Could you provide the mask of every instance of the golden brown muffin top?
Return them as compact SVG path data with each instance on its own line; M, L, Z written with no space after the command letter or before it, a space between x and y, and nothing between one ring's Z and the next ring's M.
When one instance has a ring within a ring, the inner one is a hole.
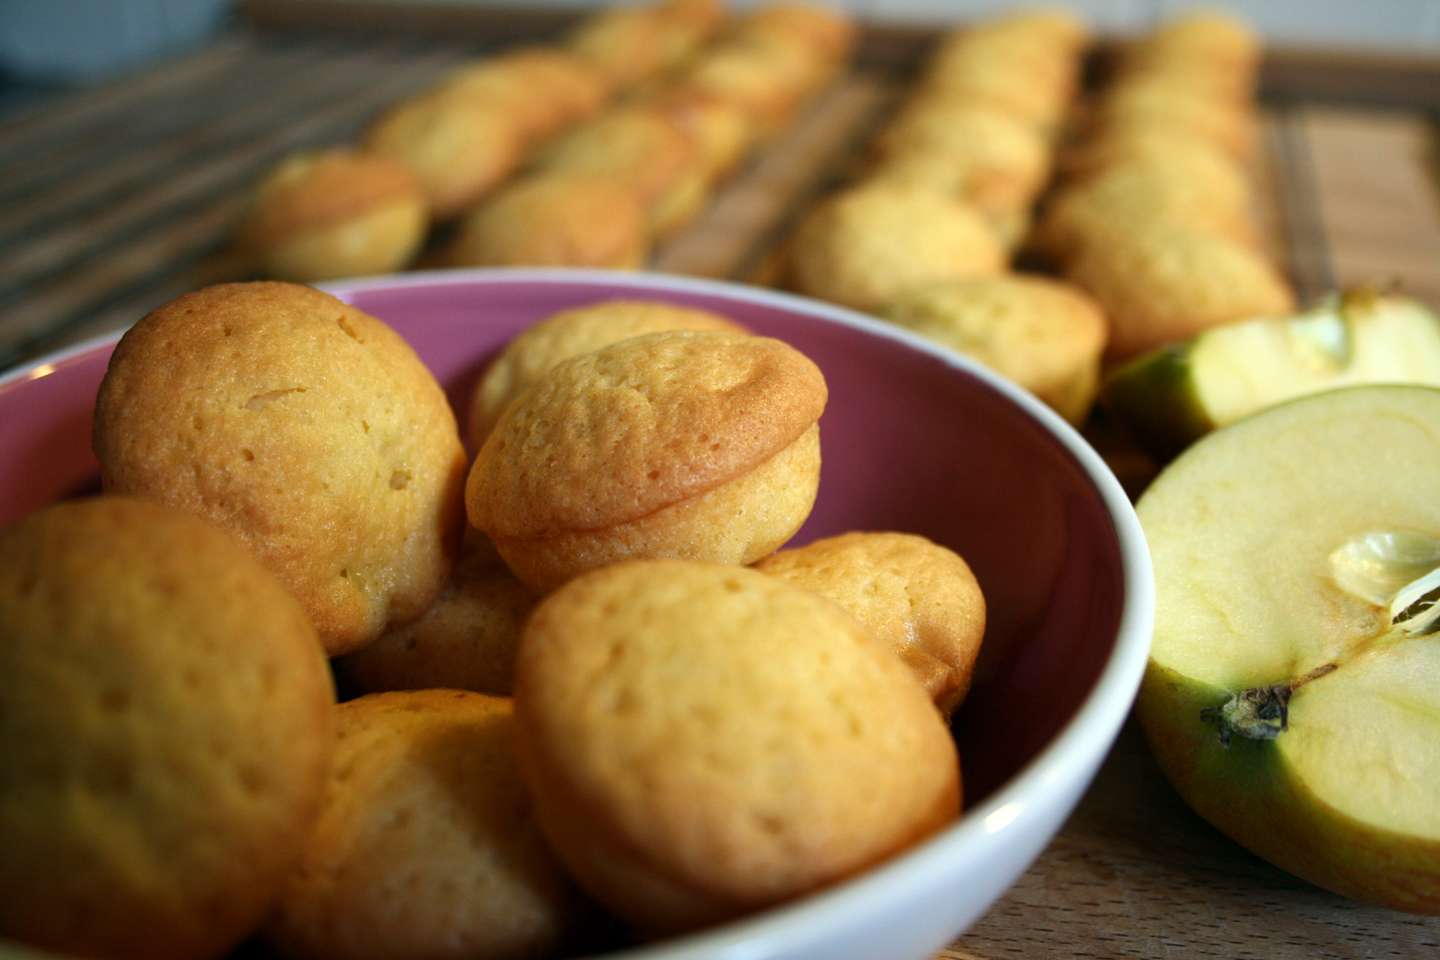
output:
M477 450L507 404L544 376L548 371L562 361L637 335L682 329L700 329L748 332L739 324L714 312L660 301L622 298L607 300L563 310L544 319L514 337L488 365L475 391L471 411L470 434Z
M817 421L828 397L823 376L811 360L781 341L736 333L679 330L636 337L563 362L507 409L476 458L466 490L471 522L479 528L515 537L539 536L557 529L595 529L645 516L665 506L712 489L754 469L795 440Z
M225 954L258 924L315 821L334 745L334 690L320 644L303 611L277 579L222 530L182 511L130 498L102 497L53 503L0 533L0 672L5 684L0 734L0 929L7 935L76 956L162 956L198 960Z
M332 654L368 644L389 624L418 616L443 583L458 544L466 459L454 417L440 384L399 334L378 319L313 288L279 281L214 285L179 297L142 318L118 343L97 395L93 443L106 490L159 500L204 516L242 538L301 600Z
M555 172L530 175L504 185L462 217L446 252L446 261L453 266L560 266L639 269L650 251L646 198L632 185L617 178L598 175Z
M908 665L947 717L965 699L986 624L986 604L979 585L968 564L955 552L920 535L894 531L853 531L777 552L755 564L755 569L814 591L838 603L868 627Z
M836 604L809 591L741 566L668 560L619 563L575 579L543 600L528 623L518 652L516 697L517 749L544 825L546 806L585 823L578 845L556 849L614 909L648 929L661 932L693 927L796 895L870 865L927 836L956 817L960 803L959 765L953 741L932 702L910 672L866 627ZM606 879L630 875L635 884L606 884ZM629 871L609 854L638 860Z
M424 205L424 195L411 169L391 157L343 148L298 152L281 161L258 185L242 219L238 237L243 244L257 246L284 240L314 229L342 222L386 205L404 203Z

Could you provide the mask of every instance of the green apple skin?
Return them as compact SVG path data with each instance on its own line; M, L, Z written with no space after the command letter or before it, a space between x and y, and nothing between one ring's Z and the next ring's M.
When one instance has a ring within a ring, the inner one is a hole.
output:
M1356 289L1303 313L1287 317L1250 320L1210 329L1185 343L1146 354L1109 375L1099 401L1125 424L1150 453L1165 463L1204 434L1280 402L1335 387L1374 383L1413 383L1440 385L1440 318L1416 299Z
M1358 901L1407 913L1440 915L1440 840L1418 838L1361 822L1324 803L1289 768L1274 741L1233 739L1228 747L1221 746L1214 724L1200 721L1201 711L1224 701L1228 695L1223 689L1200 684L1150 661L1135 708L1137 720L1163 773L1188 804L1205 820L1260 858L1313 884Z
M1136 503L1156 574L1156 619L1151 654L1134 712L1160 768L1181 795L1201 816L1252 852L1303 879L1356 900L1411 913L1440 914L1440 632L1396 633L1389 605L1349 587L1337 559L1348 545L1377 532L1405 531L1437 545L1424 563L1440 567L1440 388L1386 385L1343 388L1288 401L1214 432L1196 443L1167 467ZM1278 685L1289 691L1287 728L1268 740L1236 735L1223 744L1215 714L1235 693Z

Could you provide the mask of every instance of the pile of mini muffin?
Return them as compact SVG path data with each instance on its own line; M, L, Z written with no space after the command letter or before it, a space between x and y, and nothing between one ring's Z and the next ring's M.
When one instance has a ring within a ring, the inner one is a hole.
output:
M1260 48L1244 24L1214 12L1188 12L1125 44L1096 89L1081 84L1090 39L1082 23L1061 9L1037 8L1009 12L943 34L854 178L817 205L796 228L786 252L782 283L798 292L879 315L964 353L1031 391L1075 425L1087 421L1105 368L1220 323L1293 312L1293 294L1263 245L1257 224L1254 185L1258 125L1255 97Z
M258 184L236 230L236 247L264 277L304 283L407 269L423 254L425 266L557 266L635 268L644 265L654 244L701 212L713 191L754 149L790 125L798 110L846 65L856 38L856 25L841 13L806 0L780 0L729 18L719 0L658 0L650 4L612 5L588 15L563 39L509 49L456 68L436 84L386 109L356 144L307 151L285 158Z
M910 532L853 532L789 548L820 488L818 421L830 394L820 369L794 348L709 311L644 300L604 300L562 311L521 332L489 362L465 411L472 458L446 394L413 351L383 322L307 285L261 281L205 287L144 316L118 343L96 397L93 437L104 493L47 506L0 533L0 850L0 936L85 957L215 958L247 941L297 960L556 957L694 930L795 898L871 867L945 828L962 810L961 763L947 720L965 697L986 623L985 598L964 558Z

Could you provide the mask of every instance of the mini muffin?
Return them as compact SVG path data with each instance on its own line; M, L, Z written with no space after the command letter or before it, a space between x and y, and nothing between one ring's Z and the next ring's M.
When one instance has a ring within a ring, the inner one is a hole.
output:
M1171 131L1205 140L1242 162L1250 162L1258 153L1260 132L1258 116L1251 105L1229 102L1168 84L1135 80L1107 87L1091 120L1098 136L1139 127Z
M944 715L950 716L967 695L985 627L985 599L973 573L960 555L919 535L896 532L851 532L772 554L756 563L754 569L813 591L839 604L865 624L910 667Z
M1221 235L1236 243L1257 246L1258 236L1247 181L1222 160L1198 152L1181 162L1141 162L1116 164L1057 190L1045 205L1028 242L1055 262L1063 265L1088 247L1127 244L1129 235L1152 224L1170 224Z
M593 910L567 877L539 834L515 762L511 700L466 691L433 689L372 694L338 705L339 747L321 815L264 931L267 941L295 960L544 958L554 956Z
M522 626L539 596L515 577L485 537L471 527L451 578L419 619L389 630L368 647L335 659L333 666L349 690L360 693L407 689L454 688L507 696L512 692L514 657Z
M746 110L737 102L696 87L676 86L667 87L653 95L650 102L691 139L698 154L697 162L708 183L716 183L733 172L747 157L756 143L756 131Z
M963 183L960 195L983 209L998 211L1028 210L1048 178L1052 155L1049 143L1032 127L984 100L939 92L913 98L883 130L875 146L881 163L899 161L911 153L929 153L945 158Z
M723 0L655 0L652 13L660 25L660 34L665 60L670 69L681 65L703 48L723 26L727 15Z
M820 458L818 420L828 396L822 374L810 360L781 341L736 333L690 330L642 335L563 361L507 408L474 460L465 491L470 523L490 536L515 575L543 593L582 572L624 559L671 557L745 564L769 553L789 539L808 516L818 488Z
M738 16L717 40L695 57L673 82L681 90L699 90L740 106L749 118L756 141L771 140L792 122L800 108L843 69L859 35L854 21L841 11L820 4L783 2L761 5Z
M1084 423L1098 391L1101 359L1108 333L1106 318L1094 298L1075 285L1035 274L1015 274L950 282L917 288L901 296L886 310L886 318L962 353L1029 390L1073 424Z
M120 339L98 392L93 442L105 490L164 502L207 518L237 536L286 583L305 608L331 655L361 648L390 626L418 617L442 587L451 569L461 530L466 456L444 391L408 345L384 323L313 288L277 282L221 284L181 296L144 317Z
M1221 202L1236 207L1249 207L1254 186L1246 166L1200 135L1156 126L1136 126L1101 132L1069 146L1057 158L1057 165L1069 186L1091 177L1103 175L1114 168L1133 165L1188 175L1205 186L1204 191Z
M636 3L613 4L586 16L565 40L565 46L605 75L619 91L628 91L661 77L689 57L715 30L724 14L718 5L708 0L671 0L667 3L642 4Z
M1003 243L976 208L953 195L932 189L873 182L840 191L825 200L805 217L792 238L789 267L791 284L798 292L864 311L877 312L902 291L925 283L1001 273L1008 265Z
M517 114L500 103L435 89L394 104L375 121L364 136L365 148L404 163L417 177L427 198L432 221L448 221L470 206L514 173L523 158L527 131Z
M1218 234L1166 224L1154 224L1135 229L1110 243L1085 245L1067 268L1067 278L1087 290L1101 305L1111 325L1105 362L1121 362L1150 350L1189 339L1207 329L1225 323L1261 317L1288 315L1296 310L1294 291L1275 266L1258 250Z
M1076 92L1080 72L1079 39L1015 29L1001 17L970 28L952 30L942 36L923 67L917 88L926 91L942 91L988 101L1050 137L1057 133Z
M748 333L742 325L711 311L658 301L623 299L609 300L570 309L551 315L514 337L487 366L475 390L468 429L477 451L507 405L562 361L633 336L671 330L715 330Z
M308 282L396 271L406 266L420 248L428 227L428 207L419 182L407 167L393 158L341 148L296 153L279 163L257 186L237 229L237 242L263 275L273 279Z
M645 202L647 221L653 236L665 233L692 218L703 205L710 179L693 138L664 111L648 103L636 103L608 110L551 141L533 158L529 169L544 174L573 174L612 178L632 186Z
M643 267L651 248L651 231L645 197L630 184L612 177L567 173L539 174L523 177L500 188L461 218L444 253L450 266L560 266L632 269Z
M800 51L787 46L740 38L731 38L700 55L680 73L673 86L680 91L712 97L736 106L746 118L749 141L762 142L772 139L789 124L808 95L816 86L821 67Z
M451 94L476 98L502 106L515 114L527 145L540 143L572 124L599 111L612 95L608 80L588 62L558 46L529 45L515 48L496 56L480 59L456 69L441 82L440 88Z
M202 960L224 955L249 934L270 907L316 819L334 747L333 689L322 648L304 612L275 577L225 532L187 513L126 497L65 501L31 514L0 534L0 835L0 936L69 955Z
M857 873L921 841L957 818L960 806L959 761L945 722L907 666L852 615L818 594L748 568L671 560L625 562L578 578L543 600L526 626L517 663L516 714L517 754L543 834L574 877L609 909L648 935L665 935L712 924L799 896Z
M1144 38L1140 45L1143 56L1154 60L1177 61L1200 61L1217 65L1245 76L1253 76L1263 53L1260 40L1243 20L1221 10L1197 9L1174 16Z
M743 36L782 38L811 50L816 57L835 63L843 62L853 51L859 39L859 28L854 18L835 5L807 0L773 0L768 3L757 5L743 14L735 27L736 33Z
M884 185L902 189L932 191L947 194L972 207L993 233L1007 255L1023 247L1031 231L1033 206L1021 181L1005 176L992 177L985 175L974 166L959 160L940 146L928 145L889 154L866 166L858 183L864 185Z
M1060 4L1035 3L1006 11L966 28L973 38L983 38L992 42L1005 39L1028 48L1066 56L1076 56L1082 53L1091 39L1088 25L1072 10Z

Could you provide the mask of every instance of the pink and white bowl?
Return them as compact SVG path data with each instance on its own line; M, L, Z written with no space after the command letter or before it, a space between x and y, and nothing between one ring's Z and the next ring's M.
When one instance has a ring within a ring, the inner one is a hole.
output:
M957 823L901 857L811 896L714 929L608 954L618 960L924 960L972 925L1033 862L1079 801L1119 731L1136 693L1149 649L1154 597L1148 550L1128 497L1100 458L1070 426L1027 393L963 358L874 318L807 299L731 283L641 273L524 269L419 273L327 284L325 289L394 326L429 364L463 417L471 388L486 359L520 329L560 309L613 297L650 298L711 309L795 346L821 366L831 397L821 423L823 466L818 503L794 544L852 529L918 532L959 552L973 568L986 595L990 619L973 686L953 725L964 768L967 810ZM0 527L57 498L98 490L89 433L95 392L118 334L78 346L0 377Z

